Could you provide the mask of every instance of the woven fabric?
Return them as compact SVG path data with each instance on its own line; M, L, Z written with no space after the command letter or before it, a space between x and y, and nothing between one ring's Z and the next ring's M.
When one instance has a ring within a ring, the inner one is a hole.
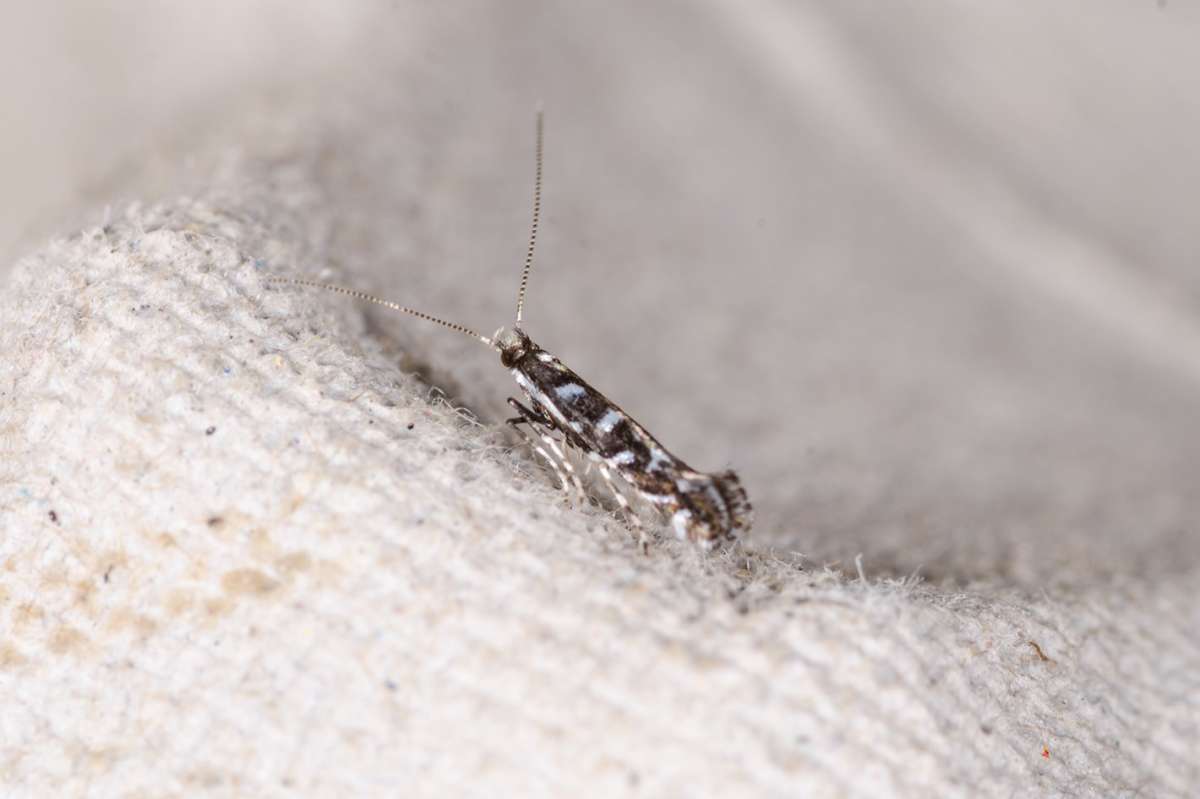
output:
M442 17L402 34L434 52L472 52L472 70L442 79L416 44L393 56L379 11L363 13L336 78L181 145L189 156L114 177L133 197L21 259L5 282L0 312L0 794L24 796L1193 796L1200 782L1200 610L1192 474L1198 465L1185 317L1131 294L1085 309L1016 267L1029 252L999 247L1006 229L1079 256L1076 267L1144 285L1078 231L1014 211L999 228L995 192L966 192L906 169L881 177L848 161L827 167L856 206L880 241L848 236L831 219L804 231L788 164L743 178L772 200L734 213L707 193L731 177L692 145L609 176L612 154L557 145L550 111L546 234L527 309L530 332L700 468L738 467L759 512L746 544L710 555L660 536L644 556L626 527L602 506L573 507L502 425L511 384L492 351L433 326L264 280L270 274L306 274L372 290L482 329L510 321L528 208L531 113L494 135L478 125L515 97L481 95L466 120L444 109L445 86L534 74L489 33L516 24L504 13ZM925 216L889 222L871 215L914 186L930 193ZM562 138L597 143L604 137L566 112ZM658 214L660 223L612 244L623 219ZM630 63L645 63L661 39L628 40ZM569 95L587 81L567 69L544 80ZM600 42L627 26L592 10ZM780 243L819 237L801 264ZM660 112L681 124L695 112L683 101ZM647 30L675 30L683 18L664 12ZM1177 349L1147 355L1169 328Z

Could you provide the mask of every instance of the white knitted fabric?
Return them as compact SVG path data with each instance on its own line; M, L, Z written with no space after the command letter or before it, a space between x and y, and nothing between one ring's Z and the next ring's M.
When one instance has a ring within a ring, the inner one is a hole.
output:
M851 162L778 164L792 144L754 155L731 173L693 144L670 156L632 154L633 131L606 133L570 104L591 72L527 70L494 33L521 29L505 9L409 19L401 33L381 9L356 12L342 73L194 140L155 151L160 165L116 174L124 201L21 259L0 295L0 793L7 796L1195 796L1200 785L1200 576L1193 474L1199 466L1187 316L1119 291L1108 304L1046 289L1020 265L1034 245L1073 254L1080 286L1142 284L1071 229L908 164L881 178ZM700 469L739 468L759 516L747 544L709 555L663 537L643 556L626 528L602 507L570 507L532 456L503 431L504 395L516 392L491 351L449 332L332 297L264 283L266 274L317 275L377 292L488 332L510 321L527 210L533 104L516 85L542 75L549 122L546 237L531 291L528 330ZM556 27L583 24L603 44L631 24L596 8L573 16L545 7L531 38L564 57L590 52L611 72L629 67ZM825 169L874 229L858 238L830 218L805 221L791 176ZM629 64L651 64L664 31L688 29L701 42L733 17L717 5L701 21L667 10L627 40ZM869 197L927 191L928 217L890 222ZM467 51L474 67L448 78L426 56ZM745 170L741 211L711 195ZM463 112L442 102L475 79L486 86ZM695 112L684 99L660 112L682 132ZM865 131L858 154L892 164ZM814 42L836 39L813 11ZM747 26L765 50L779 31ZM679 64L638 72L664 81ZM607 178L621 152L634 163Z

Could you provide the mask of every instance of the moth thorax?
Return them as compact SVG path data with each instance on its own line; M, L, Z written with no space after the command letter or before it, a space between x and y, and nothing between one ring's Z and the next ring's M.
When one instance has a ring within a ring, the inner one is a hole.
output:
M499 328L491 339L499 350L501 362L504 367L510 368L517 364L528 352L533 346L529 337L518 328Z

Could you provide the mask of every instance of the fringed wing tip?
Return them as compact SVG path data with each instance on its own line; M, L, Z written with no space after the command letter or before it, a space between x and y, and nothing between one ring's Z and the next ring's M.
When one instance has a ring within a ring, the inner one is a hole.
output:
M716 485L729 511L731 522L731 530L744 531L750 529L753 519L753 508L738 475L732 470L728 470L716 476Z

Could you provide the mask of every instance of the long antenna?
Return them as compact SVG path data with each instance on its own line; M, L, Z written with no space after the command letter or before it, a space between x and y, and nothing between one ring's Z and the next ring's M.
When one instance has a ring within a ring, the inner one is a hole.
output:
M516 325L521 323L524 300L529 276L531 271L540 216L542 175L543 169L543 111L539 108L536 117L536 166L532 221L528 247L521 279L516 314Z
M277 283L285 283L324 290L345 295L357 299L373 303L435 323L477 339L491 347L496 348L493 340L462 325L444 320L405 306L356 290L336 285L298 278L268 275L263 278L264 282Z

